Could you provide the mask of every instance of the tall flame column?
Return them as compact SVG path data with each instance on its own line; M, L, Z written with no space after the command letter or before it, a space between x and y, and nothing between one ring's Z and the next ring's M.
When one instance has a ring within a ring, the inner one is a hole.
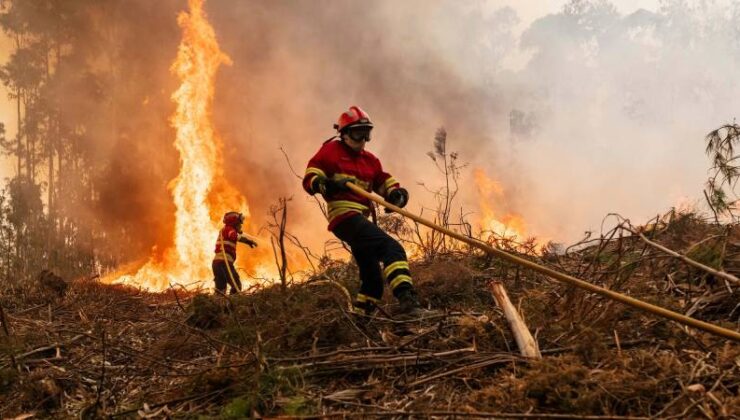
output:
M220 139L215 138L211 120L211 111L214 95L214 81L216 73L221 64L230 63L230 58L220 50L214 31L204 16L202 0L189 0L190 13L180 13L178 22L183 31L183 40L179 47L178 54L172 69L182 82L172 97L177 106L172 122L176 132L175 146L180 154L181 166L180 173L170 184L176 209L175 244L178 266L183 267L196 263L207 267L207 260L211 258L214 235L214 227L210 219L208 203L208 194L222 163Z
M230 58L220 50L213 28L209 23L203 10L203 0L189 0L189 12L183 12L177 17L183 36L176 58L171 69L182 83L172 96L177 108L171 122L176 131L175 146L180 155L180 170L178 175L169 185L176 208L175 220L174 248L166 250L161 260L151 259L134 274L120 277L114 282L138 286L153 290L164 290L172 284L179 284L189 288L204 286L204 282L210 278L210 262L213 257L213 248L219 226L218 220L212 219L227 210L247 210L246 200L225 181L222 169L222 143L216 135L211 118L216 73L222 64L230 64ZM213 198L208 194L217 186L222 193L220 197Z

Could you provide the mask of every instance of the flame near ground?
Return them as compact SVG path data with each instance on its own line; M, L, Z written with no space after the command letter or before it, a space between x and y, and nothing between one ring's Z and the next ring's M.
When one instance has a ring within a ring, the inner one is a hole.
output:
M180 286L190 290L210 288L212 279L211 266L217 233L221 227L221 217L227 211L238 210L246 215L245 226L249 226L249 210L247 200L226 179L223 169L222 142L216 132L212 118L212 110L215 91L215 78L220 66L232 62L220 48L213 28L208 21L203 9L204 0L189 0L189 11L178 15L178 23L183 32L176 59L170 68L182 83L172 96L177 108L170 121L176 132L174 144L180 156L180 168L178 176L168 185L176 208L173 246L161 252L154 250L146 263L132 263L103 278L103 282L129 285L153 291L161 291L173 286ZM527 225L518 214L506 212L502 215L495 204L506 200L502 186L488 176L479 168L474 174L479 200L480 219L478 223L481 233L522 239L527 233ZM254 271L255 277L278 278L268 251L263 247L240 261Z
M176 131L175 146L180 155L180 172L169 186L176 208L174 246L153 257L134 274L121 276L109 275L107 281L140 287L151 290L163 290L173 285L180 285L188 289L195 289L207 286L212 277L210 265L221 216L227 211L238 210L245 214L248 226L249 214L246 199L226 181L223 170L222 143L214 129L211 116L215 87L215 77L220 65L231 63L229 57L220 50L214 31L203 12L203 0L189 0L189 12L183 12L177 17L183 36L172 71L182 82L171 98L176 104L176 112L170 120Z
M479 201L479 218L478 223L481 233L484 238L490 235L502 238L510 238L517 241L522 241L527 239L529 234L527 222L520 214L506 209L504 203L507 203L509 199L502 184L489 177L483 169L478 168L473 171L474 180ZM536 242L542 245L541 239Z

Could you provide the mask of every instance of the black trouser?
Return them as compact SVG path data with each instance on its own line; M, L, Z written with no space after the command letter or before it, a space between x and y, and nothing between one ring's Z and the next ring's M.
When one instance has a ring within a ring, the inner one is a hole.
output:
M214 260L212 264L212 268L214 275L214 281L218 292L225 294L227 286L228 284L230 287L230 293L235 294L241 291L242 286L239 275L232 262L228 262L228 267L226 262L222 260ZM230 269L235 285L231 284L231 279L229 275L228 269ZM238 287L237 291L234 286Z
M334 228L333 233L341 240L348 244L359 268L361 283L360 291L358 295L358 303L368 302L379 303L383 293L384 285L383 276L388 282L394 295L398 296L400 292L413 287L405 251L399 243L362 215L358 214L341 222ZM383 264L384 270L380 269L379 263Z

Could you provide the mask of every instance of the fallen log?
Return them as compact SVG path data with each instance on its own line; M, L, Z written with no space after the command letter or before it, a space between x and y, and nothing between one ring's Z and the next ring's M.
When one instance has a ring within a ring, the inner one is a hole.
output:
M502 310L509 324L522 356L532 358L541 359L542 357L536 341L531 334L527 326L514 306L511 302L503 285L500 281L493 281L489 283L490 289L497 304Z

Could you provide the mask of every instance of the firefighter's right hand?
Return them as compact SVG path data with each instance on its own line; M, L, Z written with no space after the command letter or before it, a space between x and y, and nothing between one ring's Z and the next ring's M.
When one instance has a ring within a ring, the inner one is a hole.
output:
M346 184L352 180L350 178L332 179L325 177L320 177L318 180L319 190L324 196L328 197L332 197L337 194L341 192L350 191Z

